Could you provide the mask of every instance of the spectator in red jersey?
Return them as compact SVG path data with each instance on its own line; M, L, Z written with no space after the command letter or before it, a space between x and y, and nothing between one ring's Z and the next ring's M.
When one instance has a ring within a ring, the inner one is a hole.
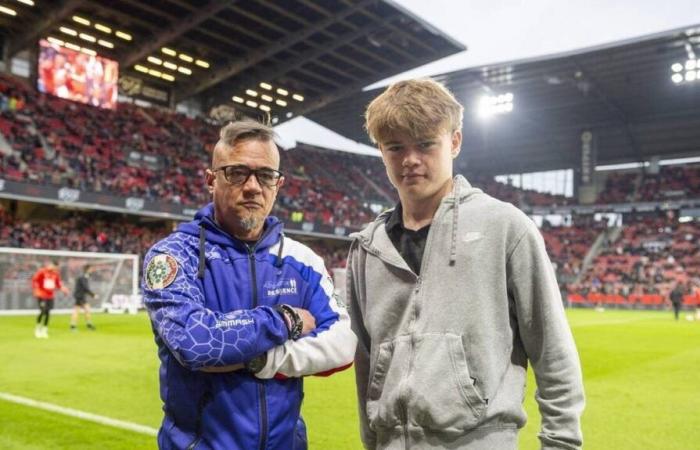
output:
M37 300L40 312L37 318L35 333L35 338L48 338L48 325L50 312L54 304L55 290L61 290L64 294L68 294L69 290L63 285L56 261L50 261L47 265L39 269L32 278L32 284L33 294ZM41 323L43 318L43 326Z

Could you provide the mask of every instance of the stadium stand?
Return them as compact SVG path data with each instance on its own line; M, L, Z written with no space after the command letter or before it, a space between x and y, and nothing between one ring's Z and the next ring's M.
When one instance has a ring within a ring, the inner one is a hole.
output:
M659 173L654 175L648 174L643 175L639 191L639 200L644 201L662 201L687 197L696 198L700 198L700 165L695 164L693 165L681 165L665 166L661 167Z
M128 220L109 220L119 216L111 217L107 214L100 214L101 218L89 213L74 213L52 220L28 220L15 217L0 204L0 247L12 247L33 249L64 250L111 253L131 253L142 254L159 239L168 233L168 226L159 221L149 225L134 223Z
M208 203L208 193L203 189L192 189L193 180L200 182L209 163L212 146L217 140L218 125L152 108L147 109L123 103L117 111L94 108L32 91L20 82L3 75L0 79L0 92L8 106L0 117L0 130L11 147L2 154L2 170L8 180L65 186L96 192L107 192L121 196L133 196L196 207ZM374 216L369 204L387 205L396 202L383 170L376 157L331 152L305 144L281 153L281 169L287 172L287 186L280 192L275 214L294 223L308 222L349 228L368 223Z
M204 189L192 189L193 181L202 181L219 125L163 110L123 104L116 110L99 109L35 92L20 80L4 74L0 76L0 147L2 178L31 184L61 186L122 196L136 196L158 201L197 207L209 201ZM601 221L594 221L591 216L576 218L571 226L553 226L545 220L541 230L560 282L572 305L663 308L670 291L677 282L686 287L686 306L695 306L698 297L691 294L700 279L700 225L696 222L680 223L676 215L660 215L639 218L626 213L623 226L616 234ZM379 211L395 204L397 198L378 157L350 154L301 143L281 152L281 167L286 175L286 185L280 193L274 212L294 228L303 230L306 223L334 228L342 235L371 221ZM164 236L174 223L160 220L149 224L108 220L77 212L55 221L20 219L0 208L0 246L142 254L152 243ZM607 172L595 202L599 204L629 204L635 202L662 202L679 198L700 198L700 165L664 165L654 174L639 169ZM556 208L577 205L573 198L517 188L483 175L469 175L471 183L488 193L527 211L535 207ZM309 244L324 257L329 268L344 267L347 246L318 239Z
M605 180L604 189L598 194L597 203L622 203L639 201L644 202L665 201L692 198L700 198L700 165L695 164L674 165L661 166L657 173L651 173L639 169L622 171L610 171Z
M687 294L686 305L695 305L696 301L693 295L693 287L700 278L700 224L696 222L681 223L672 215L638 217L632 220L622 228L619 238L607 241L579 282L571 286L571 296L574 303L600 304L624 306L660 307L665 303L670 292L676 284L680 284Z
M491 177L480 175L470 175L468 178L473 186L480 188L485 192L503 201L511 203L520 208L535 206L548 206L553 207L573 204L573 200L562 195L556 195L528 189L522 189L497 181Z
M639 172L627 172L615 171L609 173L606 179L604 189L598 194L597 203L622 203L634 201L636 199L635 195L640 177Z

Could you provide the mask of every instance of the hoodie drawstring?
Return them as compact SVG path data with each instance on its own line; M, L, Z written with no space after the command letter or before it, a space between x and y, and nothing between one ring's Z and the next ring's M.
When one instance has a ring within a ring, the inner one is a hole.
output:
M282 255L284 243L284 233L280 233L280 243L278 252L277 259L274 265L278 269L282 267Z
M460 184L456 180L454 184L454 199L452 231L452 236L450 256L449 265L453 267L456 263L457 255L457 241L459 213L460 195Z
M205 255L205 229L203 225L204 224L200 224L199 237L199 260L197 276L198 278L202 279L204 278L206 258Z

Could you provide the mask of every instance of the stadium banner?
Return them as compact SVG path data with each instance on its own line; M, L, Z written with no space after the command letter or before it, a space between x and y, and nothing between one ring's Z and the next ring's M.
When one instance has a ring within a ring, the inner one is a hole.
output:
M98 193L66 187L43 185L19 182L0 178L0 198L6 198L32 202L59 205L69 205L90 209L155 217L167 220L190 221L200 207L159 201L153 201L138 197L122 197L106 193ZM359 230L359 227L340 227L314 222L295 223L287 220L285 226L289 231L307 235L334 238L345 238L349 233Z
M170 95L169 91L157 88L148 84L140 78L132 76L124 75L118 79L118 93L127 97L143 100L164 106L169 106L170 99Z
M579 186L588 186L592 185L594 181L593 177L596 164L596 151L595 138L593 134L590 130L586 130L581 133L581 155L580 178Z

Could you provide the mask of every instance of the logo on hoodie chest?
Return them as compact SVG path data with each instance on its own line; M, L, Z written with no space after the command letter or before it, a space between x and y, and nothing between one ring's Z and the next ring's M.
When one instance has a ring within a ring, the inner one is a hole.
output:
M291 295L297 295L298 292L296 279L291 278L289 279L283 279L276 281L268 281L264 283L263 288L264 295L267 297L286 296Z

